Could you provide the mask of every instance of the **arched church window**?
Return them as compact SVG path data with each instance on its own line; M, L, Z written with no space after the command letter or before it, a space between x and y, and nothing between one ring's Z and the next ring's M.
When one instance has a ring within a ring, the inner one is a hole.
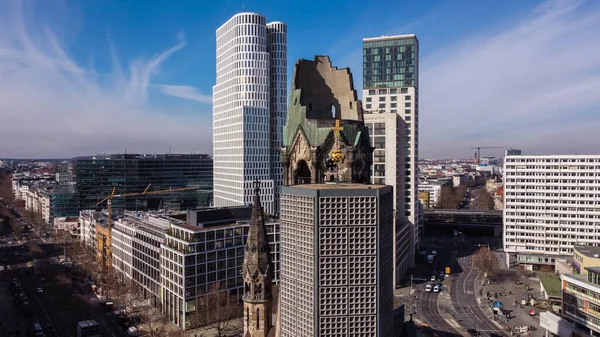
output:
M260 310L258 307L256 310L256 328L259 329L260 327Z
M336 116L336 109L334 105L332 104L331 103L330 108L332 114L332 118L334 118L335 120Z

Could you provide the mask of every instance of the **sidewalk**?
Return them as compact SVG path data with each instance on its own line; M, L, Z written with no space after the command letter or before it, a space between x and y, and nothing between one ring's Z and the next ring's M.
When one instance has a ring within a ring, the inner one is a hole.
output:
M503 327L507 325L513 328L519 326L534 326L539 330L531 332L528 336L543 336L544 334L540 328L539 313L544 311L528 304L521 309L521 299L528 299L531 294L535 300L542 300L539 279L535 278L523 278L520 271L517 266L508 270L499 258L502 268L492 277L492 284L488 285L478 285L482 292L481 296L476 297L486 308L486 316L493 318L493 313L492 308L493 302L502 302L504 310L512 310L511 315L513 318L506 323L502 323ZM528 310L535 309L536 315L531 317ZM514 280L518 280L523 284L517 285ZM500 320L506 319L502 314ZM527 285L529 290L525 290ZM496 293L499 295L495 298ZM516 300L517 306L514 305ZM490 296L488 300L488 292Z

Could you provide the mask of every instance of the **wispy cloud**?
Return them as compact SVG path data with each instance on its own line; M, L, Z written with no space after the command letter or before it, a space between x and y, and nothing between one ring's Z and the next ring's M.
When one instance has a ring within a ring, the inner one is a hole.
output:
M176 152L211 151L210 126L197 117L196 123L178 117L173 108L153 107L148 102L148 92L154 93L152 79L172 54L185 47L186 42L183 33L178 34L176 45L147 59L138 58L129 62L127 70L123 70L114 46L109 43L113 64L112 72L98 74L95 69L83 66L72 57L50 28L44 27L34 18L30 18L20 2L5 2L0 5L0 12L9 13L5 20L0 20L0 102L0 157L59 157L107 152L120 152L126 148L131 152L166 152L170 145ZM199 95L192 87L170 85L160 87L163 92L175 96L187 91L188 95L177 96L198 101Z
M429 56L422 60L420 86L420 143L422 157L467 156L471 154L470 147L488 145L523 148L528 153L579 152L600 152L596 138L588 131L600 128L600 41L597 37L600 27L600 8L596 2L556 0L544 2L515 25L496 32L475 34Z
M207 95L201 94L196 88L188 86L180 85L158 85L163 93L171 96L200 102L205 103L212 103L212 95Z

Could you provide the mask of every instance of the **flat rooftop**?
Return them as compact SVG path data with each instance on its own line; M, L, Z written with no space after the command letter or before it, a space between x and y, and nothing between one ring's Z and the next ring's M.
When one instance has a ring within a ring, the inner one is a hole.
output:
M307 189L316 189L320 190L325 189L381 189L389 186L388 185L372 184L350 183L321 183L317 184L302 184L287 186L286 187L300 188Z
M404 34L402 35L384 36L367 38L363 38L363 41L366 42L378 41L391 40L401 39L410 38L414 38L417 36L414 34Z
M600 247L596 246L582 245L575 245L574 248L576 250L587 257L594 258L600 258Z
M554 273L544 272L538 272L539 279L543 285L546 292L549 297L562 297L561 281L560 276Z

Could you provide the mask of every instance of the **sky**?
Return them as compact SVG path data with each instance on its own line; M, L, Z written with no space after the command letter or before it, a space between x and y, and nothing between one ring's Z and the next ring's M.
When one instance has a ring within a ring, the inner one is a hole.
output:
M0 0L0 158L64 158L102 153L168 153L212 153L212 87L215 82L215 30L232 16L244 10L264 14L268 21L282 21L288 24L288 68L290 75L297 58L311 59L316 55L329 55L335 67L350 67L360 97L362 86L362 38L369 37L415 33L420 41L419 134L419 157L424 158L468 158L473 156L472 146L518 147L528 154L600 153L596 134L600 127L600 2L591 0L506 1L498 0L442 0L412 1L406 0L354 1L330 0L316 4L303 1L248 0L196 1L179 0L117 1L104 0L84 1L73 0L31 1ZM482 156L502 156L502 148L482 151Z

